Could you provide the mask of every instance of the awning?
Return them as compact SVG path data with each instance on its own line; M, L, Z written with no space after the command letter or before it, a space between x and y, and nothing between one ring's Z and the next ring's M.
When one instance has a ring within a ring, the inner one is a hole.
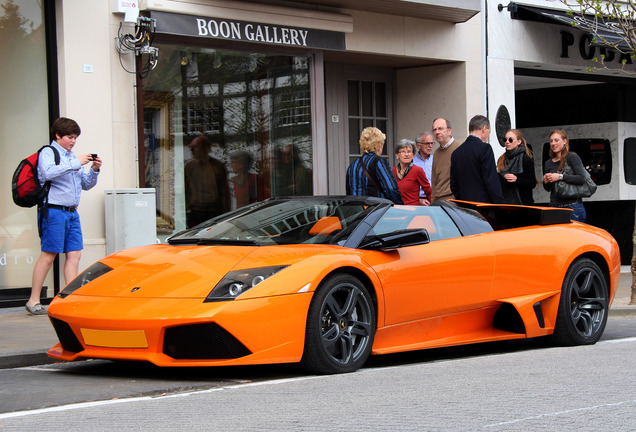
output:
M331 7L341 9L359 10L381 14L396 15L417 18L456 23L462 23L467 21L480 12L481 4L481 0L291 0L286 4L301 3L309 4L313 7L317 5Z
M146 10L186 14L219 16L217 13L207 14L201 12L206 9L224 9L233 8L252 11L252 20L257 21L262 8L273 9L295 9L297 14L318 15L324 14L329 11L349 14L348 10L361 11L456 23L466 22L480 12L481 0L289 0L282 2L274 2L263 0L230 1L226 0L208 0L204 2L167 0L139 0L140 10Z
M511 19L516 19L529 21L563 25L576 28L590 33L595 40L594 44L600 46L607 46L610 44L618 44L617 47L631 51L631 47L625 42L625 35L620 27L615 21L607 20L598 20L593 16L583 16L576 14L568 15L566 11L523 5L511 2L507 7L511 14ZM596 35L608 42L606 43L599 39Z

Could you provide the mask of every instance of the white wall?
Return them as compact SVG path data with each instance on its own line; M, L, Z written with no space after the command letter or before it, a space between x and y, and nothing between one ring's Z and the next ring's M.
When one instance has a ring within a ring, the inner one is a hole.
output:
M467 112L466 70L465 63L456 63L447 65L397 70L397 113L396 118L398 134L398 138L415 139L416 135L424 131L431 131L433 119L440 117L446 118L451 122L454 137L461 142L466 138L468 121Z
M118 26L124 15L112 14L110 0L96 3L79 0L65 0L58 3L57 14L58 60L61 115L75 119L83 131L74 150L76 154L98 153L103 161L98 183L92 190L83 192L79 209L84 237L84 249L80 266L80 270L105 255L104 189L117 187L137 187L137 148L135 94L134 88L135 76L125 72L120 64L114 42ZM122 60L128 68L132 68L132 55ZM84 72L84 65L92 68L92 72Z
M396 118L397 138L414 139L417 133L431 129L433 118L446 117L452 123L454 136L462 142L467 135L468 121L474 114L483 114L482 52L480 14L465 23L456 24L407 17L389 16L356 11L348 11L354 19L354 32L347 35L347 50L352 51L429 59L442 64L432 66L398 69L396 73Z

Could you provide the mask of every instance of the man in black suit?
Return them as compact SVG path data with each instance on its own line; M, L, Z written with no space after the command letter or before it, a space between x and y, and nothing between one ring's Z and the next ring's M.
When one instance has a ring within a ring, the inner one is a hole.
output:
M496 165L492 148L487 142L491 129L489 119L482 115L476 115L469 121L469 136L464 143L455 150L451 157L451 189L455 198L460 200L490 203L504 203L501 187L496 169Z

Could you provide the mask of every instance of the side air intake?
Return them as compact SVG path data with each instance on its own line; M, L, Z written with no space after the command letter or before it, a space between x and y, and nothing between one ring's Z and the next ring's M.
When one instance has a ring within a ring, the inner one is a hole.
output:
M505 303L496 311L494 318L493 327L497 329L515 333L525 334L526 332L524 323L515 307L509 303Z

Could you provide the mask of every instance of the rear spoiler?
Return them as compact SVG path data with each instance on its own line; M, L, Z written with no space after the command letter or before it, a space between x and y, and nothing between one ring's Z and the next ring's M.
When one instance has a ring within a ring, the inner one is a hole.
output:
M536 225L569 224L572 211L570 208L527 206L517 205L495 204L454 200L449 201L460 207L473 210L482 215L495 230L501 230Z

